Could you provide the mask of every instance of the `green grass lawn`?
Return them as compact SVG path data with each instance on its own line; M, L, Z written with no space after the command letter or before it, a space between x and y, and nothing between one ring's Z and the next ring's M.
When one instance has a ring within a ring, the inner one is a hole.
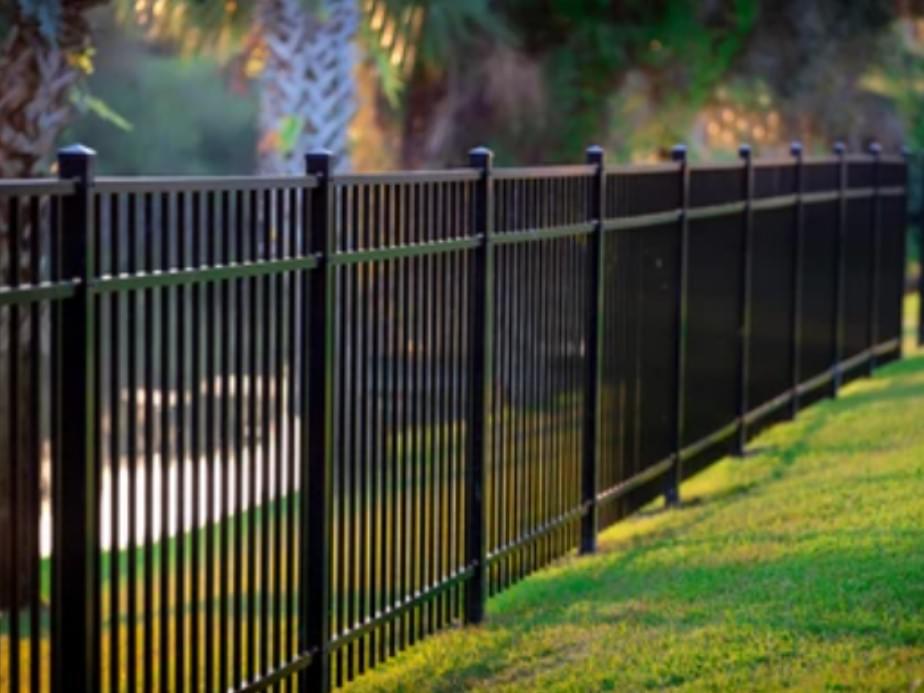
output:
M484 625L458 629L435 636L358 680L348 690L454 691L464 689L569 691L671 689L694 690L924 690L924 351L880 370L876 378L851 384L837 401L826 401L803 413L796 422L770 430L753 443L753 456L721 462L682 486L683 508L667 511L654 506L602 533L598 556L569 558L532 576L490 601Z

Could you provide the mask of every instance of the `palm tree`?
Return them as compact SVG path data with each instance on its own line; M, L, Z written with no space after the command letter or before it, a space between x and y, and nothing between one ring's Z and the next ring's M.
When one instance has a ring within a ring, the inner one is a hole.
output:
M106 0L14 0L0 9L0 177L25 177L37 174L40 166L50 153L60 132L68 123L73 112L72 91L88 72L91 44L90 30L86 15L87 11Z
M335 153L340 171L349 167L349 127L357 108L356 69L363 51L373 57L384 91L393 99L419 59L446 60L471 30L498 28L488 0L254 0L248 3L220 0L121 0L121 14L139 23L152 39L172 41L189 51L206 50L224 57L236 55L245 72L259 81L260 125L259 169L265 173L299 173L302 168L301 154L310 148L323 147Z
M361 18L356 0L326 0L324 15L306 10L301 0L261 0L258 7L258 22L266 63L259 77L260 121L261 143L258 160L260 170L269 173L297 173L302 167L301 154L314 147L323 147L338 154L338 168L343 169L348 165L348 128L356 109L356 89L354 75L356 56L355 38Z

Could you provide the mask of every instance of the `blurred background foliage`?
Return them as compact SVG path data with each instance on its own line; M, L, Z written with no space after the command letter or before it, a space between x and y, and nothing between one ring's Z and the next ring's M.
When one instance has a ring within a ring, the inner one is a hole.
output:
M336 0L354 4L362 19L353 42L355 62L347 154L354 169L438 166L461 163L468 148L480 143L493 147L500 163L576 161L588 143L601 143L614 161L657 160L676 141L687 141L695 158L731 158L741 141L749 141L761 155L785 155L790 139L803 139L808 151L826 151L834 139L845 139L855 151L877 138L887 150L924 145L924 10L912 0L438 0ZM123 173L246 173L259 168L261 147L293 147L304 114L293 113L268 123L259 115L269 69L266 14L286 0L84 0L92 39L80 53L67 58L86 75L71 96L75 111L56 142L84 141L100 150L103 171ZM53 38L60 9L81 0L11 0L0 13L0 37L9 32L19 13L38 25L42 36ZM331 0L294 0L323 27ZM288 84L299 77L289 72L276 79Z
M60 135L61 144L78 141L91 144L100 151L99 166L101 173L128 175L148 174L197 175L253 171L255 166L257 127L253 84L240 80L230 82L214 58L200 55L180 56L172 51L145 46L135 31L120 28L110 13L106 12L100 17L94 71L88 81L88 93L108 110L104 113L78 102L78 114L72 124Z

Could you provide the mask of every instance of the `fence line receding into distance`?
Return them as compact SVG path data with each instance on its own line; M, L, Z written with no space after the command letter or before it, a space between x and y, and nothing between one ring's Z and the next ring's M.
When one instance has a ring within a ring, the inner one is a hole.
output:
M607 167L602 150L590 148L585 165L495 169L489 150L473 150L468 167L445 171L334 175L326 153L309 154L302 178L110 178L94 176L94 153L76 146L59 154L60 179L0 182L0 690L322 690L342 684L450 623L481 621L486 598L570 551L593 552L598 532L661 493L674 502L680 481L730 452L741 453L751 435L900 355L906 212L906 160L879 152L812 158L758 161L743 147L740 162L690 166L681 147L667 164Z

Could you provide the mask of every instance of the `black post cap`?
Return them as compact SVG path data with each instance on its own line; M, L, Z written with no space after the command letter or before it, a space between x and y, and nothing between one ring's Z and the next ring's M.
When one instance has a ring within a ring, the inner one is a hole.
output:
M585 159L588 164L597 164L602 165L605 157L604 149L598 145L591 145L585 149Z
M480 146L469 150L469 164L473 167L487 170L492 168L494 155L492 151L486 147Z
M333 161L334 155L330 150L323 148L318 148L310 150L305 156L305 160L306 172L318 177L329 177L333 171Z
M97 152L79 143L60 148L57 153L58 171L59 178L70 179L74 178L85 180L92 178L95 170L95 163Z

